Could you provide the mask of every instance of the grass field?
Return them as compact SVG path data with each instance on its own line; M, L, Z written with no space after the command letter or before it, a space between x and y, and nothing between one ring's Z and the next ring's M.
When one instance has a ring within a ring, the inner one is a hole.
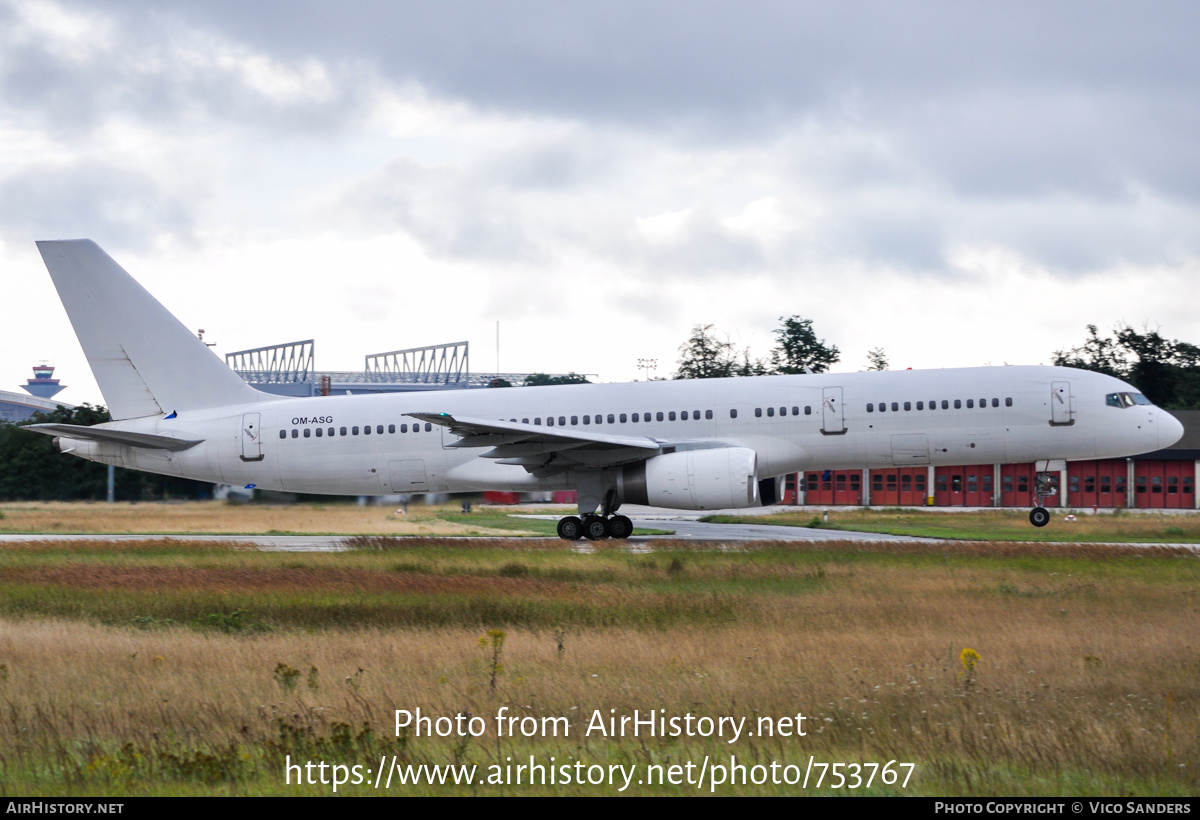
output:
M410 504L406 514L391 506L362 506L346 503L288 504L233 504L217 501L169 503L108 504L93 502L9 502L0 504L0 533L80 534L318 534L429 536L554 535L555 522L511 517L506 508L476 506L472 514L461 513L461 504L445 505Z
M7 794L329 794L331 786L284 785L284 762L319 760L376 769L385 754L407 764L509 765L511 759L645 767L693 762L807 765L808 761L917 764L907 788L875 782L858 793L929 794L1195 795L1200 784L1199 559L1189 550L977 543L929 547L840 544L742 545L736 552L662 541L651 555L609 548L581 555L555 539L363 539L358 550L337 554L284 554L197 543L25 543L0 549L0 765ZM630 715L635 710L750 719L807 715L803 738L609 738L583 735L588 715ZM395 732L395 709L483 717L488 730L479 738L430 738ZM616 794L613 786L391 786L390 794ZM502 705L524 717L568 717L572 732L560 737L499 738L491 719ZM717 794L794 794L799 786L718 786ZM637 785L624 793L698 793L694 785ZM362 785L340 787L339 793L376 793Z
M799 526L940 538L990 541L1168 543L1200 543L1200 515L1119 511L1077 515L1074 521L1063 520L1072 510L1052 510L1052 521L1044 528L1035 528L1029 523L1027 510L998 510L955 512L935 509L905 508L841 509L835 507L816 512L812 509L761 516L711 515L700 520L718 523L748 523ZM828 522L824 521L824 512L828 512Z

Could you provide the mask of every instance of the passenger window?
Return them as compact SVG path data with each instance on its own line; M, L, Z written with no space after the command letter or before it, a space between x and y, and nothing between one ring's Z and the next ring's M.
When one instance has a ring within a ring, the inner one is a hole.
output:
M370 425L366 425L363 430L364 435L370 435L372 431L372 429Z
M521 423L525 424L529 424L531 419L527 418L522 418Z
M619 415L619 422L623 424L627 422L627 416L624 412Z
M564 426L566 425L566 421L565 417L560 417L559 416L558 421L559 426Z
M284 439L285 439L287 435L287 431L282 429L280 431L279 438Z
M311 436L311 429L309 428L305 428L303 432L303 436L306 438L310 438Z
M962 405L962 404L961 400L954 400L954 408L957 409L961 409Z
M899 403L897 402L892 402L891 405L891 410L896 413L899 409Z
M924 409L924 404L921 400L916 403L916 408L919 412L920 411Z
M879 412L884 413L882 412L886 412L887 408L886 402L885 404L881 402L879 405Z
M987 406L987 399L982 397L979 401L979 407L982 408L986 408Z
M607 423L612 424L614 423L614 414L608 414L607 417Z
M533 422L535 426L541 426L542 422L542 421L541 417L538 417L534 418Z
M755 417L757 418L762 417L762 409L760 408L755 408Z
M699 410L693 410L692 413L692 419L695 420L700 420L701 415Z
M589 425L590 423L590 416L585 414L582 418L584 426L585 425Z
M1006 397L1005 402L1005 407L1009 407L1013 406L1013 401L1011 397Z
M929 402L929 408L930 410L934 410L937 408L937 404L936 400L934 400Z
M407 423L400 425L400 432L403 433L407 433L408 431L408 427Z
M904 410L907 411L911 411L912 407L911 402L906 401L905 403L904 401Z
M555 421L553 417L548 417L547 420L547 426L554 426Z
M426 422L424 428L426 432L430 432L432 428L432 427L431 423Z
M662 411L658 411L655 415L656 420L660 422L664 420L664 414ZM734 411L735 415L736 417L736 411Z
M711 420L713 417L713 412L711 409L705 411L705 416L706 420Z
M578 416L571 416L571 425L573 426L578 425L579 421L578 420Z
M949 405L948 400L942 400L941 403L941 408L944 409L948 409Z
M797 406L793 406L792 409L792 415L797 417L800 413L799 407Z
M869 413L873 413L874 411L874 404L872 403L867 403L866 407L866 411Z
M631 416L631 422L636 423L640 421L640 413L632 413Z
M333 437L335 434L335 428L331 427L329 427L327 433L329 437Z
M291 433L291 437L294 438L298 438L298 430L296 429L292 429Z
M811 406L805 406L804 410L804 414L807 415L811 415Z
M394 424L389 424L388 427L388 433L393 435L396 431L396 425Z
M339 432L341 436L345 436L349 433L348 432L346 427L341 427Z
M991 406L994 408L998 408L999 406L999 399L997 398L992 398L991 402Z
M970 399L966 400L966 405L968 409L973 409L974 407L974 401L973 399Z
M352 430L352 435L356 435L355 436L359 435L359 428L358 426L354 426L350 429Z
M768 407L767 410L767 416L770 417L774 417L775 413L775 408L773 407Z
M731 409L730 412L730 416L733 420L737 418L737 409Z

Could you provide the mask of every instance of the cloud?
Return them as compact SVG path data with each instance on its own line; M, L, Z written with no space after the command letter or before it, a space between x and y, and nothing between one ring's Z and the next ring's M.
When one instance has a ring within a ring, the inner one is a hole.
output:
M188 239L194 227L194 214L186 201L163 189L154 179L138 171L85 158L67 164L31 166L0 179L0 235L15 243L29 243L36 239L93 238L115 247L139 249L165 238Z

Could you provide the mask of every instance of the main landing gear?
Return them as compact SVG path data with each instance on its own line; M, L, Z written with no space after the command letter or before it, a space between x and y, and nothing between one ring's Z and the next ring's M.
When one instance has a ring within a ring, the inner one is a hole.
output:
M596 541L608 538L626 539L631 535L633 527L632 522L628 517L621 515L602 516L593 512L580 517L572 516L565 517L558 522L557 531L560 538L573 541L582 538Z
M1030 523L1036 527L1044 527L1049 523L1051 516L1050 512L1043 506L1043 499L1055 495L1056 490L1052 482L1052 474L1048 472L1039 472L1035 474L1034 487L1034 493L1037 499L1037 504L1031 511L1029 515Z

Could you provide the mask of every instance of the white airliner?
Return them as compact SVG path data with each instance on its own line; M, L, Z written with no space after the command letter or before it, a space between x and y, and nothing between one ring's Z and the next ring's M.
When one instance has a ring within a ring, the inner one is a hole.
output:
M287 398L260 392L249 386L90 239L37 243L114 420L94 427L42 423L29 429L55 436L60 451L107 464L199 480L307 493L370 495L426 492L578 490L578 515L561 518L557 530L564 539L628 538L633 524L616 512L623 502L690 510L741 508L774 502L775 476L816 468L861 468L1039 462L1045 489L1049 461L1124 457L1170 446L1182 437L1182 425L1123 381L1091 372L1058 367L1016 366L468 390L447 392ZM1050 516L1039 502L1030 515L1033 524L1043 526Z

